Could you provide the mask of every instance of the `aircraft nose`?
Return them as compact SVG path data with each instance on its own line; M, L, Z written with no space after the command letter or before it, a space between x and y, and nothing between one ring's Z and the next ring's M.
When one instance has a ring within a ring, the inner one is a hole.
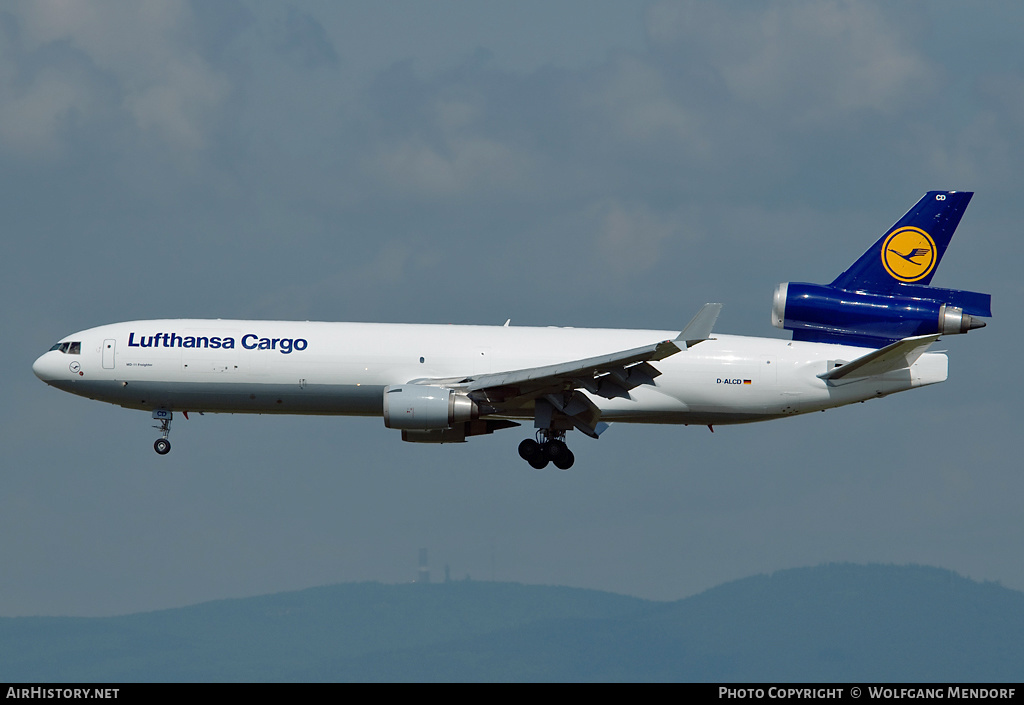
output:
M59 352L55 355L52 351L42 355L36 359L32 366L33 373L44 382L49 383L58 377L59 373L58 369L60 360L54 358L59 357Z

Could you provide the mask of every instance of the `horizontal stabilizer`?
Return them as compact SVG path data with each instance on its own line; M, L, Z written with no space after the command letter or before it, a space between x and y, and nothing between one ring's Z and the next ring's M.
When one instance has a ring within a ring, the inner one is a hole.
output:
M856 379L878 376L894 371L908 368L939 338L939 334L934 334L906 338L874 351L816 376L830 383L837 383L844 378Z

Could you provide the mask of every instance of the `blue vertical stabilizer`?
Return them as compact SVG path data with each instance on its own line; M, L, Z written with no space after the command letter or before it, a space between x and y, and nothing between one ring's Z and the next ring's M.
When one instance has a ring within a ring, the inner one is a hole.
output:
M833 281L831 286L846 290L884 293L896 291L900 284L929 284L972 197L974 192L959 192L929 191L869 249L848 269Z

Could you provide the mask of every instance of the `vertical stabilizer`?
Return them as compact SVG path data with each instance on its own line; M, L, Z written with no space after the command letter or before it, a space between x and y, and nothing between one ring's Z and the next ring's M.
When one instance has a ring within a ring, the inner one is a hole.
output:
M834 280L830 286L849 291L894 292L902 283L928 286L974 192L929 191L869 249L847 270Z

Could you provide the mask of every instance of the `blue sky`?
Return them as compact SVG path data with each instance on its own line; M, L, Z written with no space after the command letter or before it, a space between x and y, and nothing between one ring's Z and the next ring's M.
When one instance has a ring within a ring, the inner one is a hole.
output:
M882 2L517 2L6 3L0 11L0 312L9 382L0 407L0 614L113 614L346 581L413 579L419 547L429 547L434 574L587 587L671 600L750 574L831 561L923 563L1024 590L1019 500L1024 486L1016 445L1021 384L1011 365L1021 344L1020 203L1024 149L1024 52L1016 35L1024 11L1018 3ZM720 332L782 337L769 323L771 289L781 280L828 282L930 189L977 192L933 284L992 293L995 316L987 329L947 339L951 378L943 385L826 413L750 426L703 428L616 426L599 441L573 438L577 464L570 473L532 471L518 458L516 430L441 448L405 444L379 420L211 415L175 421L172 454L156 457L148 415L72 397L40 384L31 374L32 359L71 331L120 320L172 317L268 318L679 329L705 301L723 301Z

